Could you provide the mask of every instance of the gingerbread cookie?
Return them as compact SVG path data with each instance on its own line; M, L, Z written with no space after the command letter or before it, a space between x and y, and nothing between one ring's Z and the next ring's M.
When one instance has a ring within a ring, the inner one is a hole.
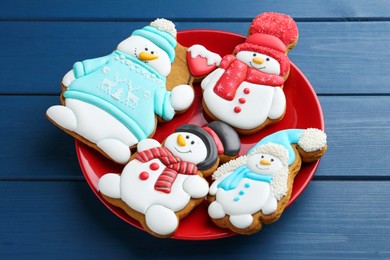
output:
M139 222L146 231L158 237L169 237L174 233L179 224L179 220L183 218L197 205L203 201L208 192L208 182L203 178L205 174L209 174L218 166L219 156L236 157L240 149L240 143L238 137L228 125L220 122L213 122L203 128L195 125L184 125L180 127L164 141L163 146L154 139L146 139L138 143L137 148L138 152L133 155L134 159L127 164L121 174L109 173L102 176L98 185L100 192L106 200L112 204L121 208L128 214ZM225 138L219 139L218 134L227 134L231 135L231 141Z
M275 13L265 13L256 17L251 24L249 30L249 35L245 42L236 46L233 55L225 55L219 63L215 55L205 51L203 46L196 45L189 48L190 55L186 58L191 59L199 59L199 62L189 62L195 66L200 66L201 71L214 70L200 83L203 90L203 106L206 113L214 120L220 120L229 124L242 134L250 134L258 131L268 125L279 121L283 118L286 108L286 98L282 88L288 76L290 68L290 61L286 53L296 44L298 37L297 27L293 19L287 15ZM201 58L205 58L210 65L201 63ZM196 69L190 68L193 73L201 74Z
M289 129L274 133L263 139L247 154L220 166L213 174L214 182L210 185L209 198L210 204L208 210L208 214L217 225L231 230L240 234L251 234L259 231L263 224L269 224L278 220L290 199L294 178L301 168L301 162L312 162L319 159L327 150L326 135L323 131L316 129Z
M51 106L46 113L50 121L65 131L103 154L116 162L124 164L129 161L131 154L130 148L134 147L140 141L152 136L155 131L157 123L156 118L160 118L164 121L172 119L176 113L185 111L192 104L194 97L193 88L189 85L191 81L187 78L178 86L174 87L170 86L171 91L167 91L167 80L176 56L175 48L181 50L176 41L176 32L175 25L170 21L163 19L157 19L148 26L134 31L130 37L121 42L113 52L106 56L75 63L72 70L66 74L62 82L63 92L61 96L62 105ZM188 69L182 61L177 69L172 70L176 74L188 74ZM180 55L187 55L182 50Z

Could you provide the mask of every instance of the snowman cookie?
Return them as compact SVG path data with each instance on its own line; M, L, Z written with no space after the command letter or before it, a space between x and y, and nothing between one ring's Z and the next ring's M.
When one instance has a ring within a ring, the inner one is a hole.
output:
M190 79L184 75L189 75L188 69L182 61L186 59L177 57L176 49L184 58L187 53L182 51L183 47L177 44L175 24L165 19L158 19L142 29L135 30L130 37L121 42L113 52L106 56L75 63L72 70L65 75L62 82L63 92L61 96L62 105L56 105L49 108L46 113L48 119L66 132L99 151L109 158L118 163L124 164L129 161L131 154L130 148L134 147L138 142L154 135L158 119L162 121L171 120L175 114L180 113L188 109L193 102L194 94ZM171 72L175 75L170 79L178 86L173 86L167 82L167 78ZM175 59L182 63L175 67Z
M193 160L193 158L198 158L199 163L196 165L202 173L204 177L210 176L220 164L232 160L238 156L241 146L240 138L235 130L228 125L220 121L214 121L202 127L196 125L188 124L183 125L177 128L174 133L167 137L163 145L176 155L186 160Z
M170 237L178 227L180 219L184 218L193 208L203 201L208 192L209 187L208 183L204 178L203 173L210 173L217 167L219 156L236 157L240 149L240 144L237 133L235 140L234 132L230 133L231 127L220 122L213 122L203 128L195 125L184 125L178 128L176 132L167 137L163 145L153 139L146 139L139 142L137 146L138 151L130 162L126 165L121 174L107 173L100 178L98 185L99 191L106 200L112 204L123 209L128 214L139 222L146 231L158 237ZM229 140L225 138L220 139L217 134L228 134L233 137Z
M252 234L257 232L261 229L263 224L270 224L278 220L290 199L294 178L299 171L303 162L309 163L321 158L327 148L326 135L323 131L316 129L289 129L274 133L263 139L245 155L220 166L213 174L214 181L210 186L208 198L210 202L208 213L214 223L221 227L227 228L239 234Z
M214 70L202 80L201 85L203 92L203 107L206 113L214 120L220 120L231 125L241 134L250 134L258 131L270 124L280 121L284 116L286 109L286 98L283 90L283 86L289 74L290 61L286 53L294 47L298 39L298 32L296 24L292 18L284 14L272 13L265 13L256 17L251 24L248 37L245 42L236 46L233 55L225 55L220 62L214 53L204 50L204 46L196 45L189 48L190 55L186 56L190 60L204 58L207 62L206 66L200 62L192 62L194 67L198 66L205 69L202 71ZM196 69L190 68L193 73L199 73Z

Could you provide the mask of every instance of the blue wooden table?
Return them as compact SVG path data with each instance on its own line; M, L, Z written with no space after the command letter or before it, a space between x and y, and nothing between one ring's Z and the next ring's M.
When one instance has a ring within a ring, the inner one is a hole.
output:
M295 1L208 1L201 0L175 1L86 1L2 0L0 6L0 259L71 259L110 258L114 259L145 258L210 258L281 259L390 258L390 75L390 6L388 1L338 0L318 1L301 0ZM274 11L288 14L296 20L300 31L299 45L289 54L291 59L307 77L318 95L323 109L329 148L308 188L285 212L276 224L264 227L260 233L250 236L239 236L207 241L189 241L155 238L123 221L109 211L94 195L85 180L78 164L73 138L65 134L50 123L44 115L48 107L59 102L60 80L74 62L103 55L109 52L135 29L143 27L158 16L174 20L178 30L201 28L225 30L245 35L252 18L265 11Z

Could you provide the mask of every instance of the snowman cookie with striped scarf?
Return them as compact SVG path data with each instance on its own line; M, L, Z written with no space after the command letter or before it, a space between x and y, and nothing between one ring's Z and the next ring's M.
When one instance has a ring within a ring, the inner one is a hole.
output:
M99 191L108 202L123 209L127 214L138 221L147 232L158 237L171 237L179 225L179 220L185 217L192 209L203 201L208 193L209 185L202 175L212 172L218 165L219 157L236 157L240 149L240 141L238 136L231 127L221 122L213 122L204 127L189 124L180 126L175 132L167 137L163 144L153 139L147 139L140 142L137 146L137 152L131 161L126 165L121 174L111 173L106 174L101 177L98 184ZM229 140L221 136L229 130L233 131L232 136ZM223 141L229 141L228 145Z

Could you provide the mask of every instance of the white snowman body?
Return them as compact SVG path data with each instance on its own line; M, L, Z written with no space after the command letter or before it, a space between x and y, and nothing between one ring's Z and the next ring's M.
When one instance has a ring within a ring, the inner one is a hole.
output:
M206 77L201 83L203 90L203 99L208 109L214 116L236 128L250 130L258 127L264 123L268 118L273 119L279 119L284 113L286 105L286 99L281 86L271 86L256 84L245 81L240 84L232 100L228 100L216 94L214 90L220 78L227 72L222 68L218 68ZM264 54L246 51L241 51L236 55L237 59L241 61L251 68L270 74L279 74L280 70L280 64L273 58ZM233 74L228 76L234 77Z
M275 196L272 183L272 179L283 167L282 163L276 156L265 154L256 154L244 159L246 163L244 167L255 177L243 177L232 187L227 188L223 182L228 178L232 179L232 175L237 173L232 169L215 180L210 187L209 194L215 196L215 200L211 203L208 209L208 213L212 218L219 219L228 215L230 223L236 227L243 229L249 227L253 221L252 215L260 211L264 214L270 214L276 211L278 201ZM266 176L263 178L256 178L256 174Z
M87 102L83 100L71 98L65 99L65 106L56 105L49 108L46 114L53 122L64 129L75 133L92 143L93 143L109 157L119 163L126 163L130 158L131 153L129 148L140 141L133 132L133 129L129 129L119 120L103 108L96 105L92 102ZM121 51L149 65L157 71L161 76L165 77L170 73L171 67L170 59L165 51L149 40L140 36L131 36L118 45L117 50ZM141 98L154 100L152 94L146 87L140 86L131 86L131 79L126 79L119 76L115 75L115 79L106 79L101 82L101 89L109 94L113 97L119 99L120 92L110 91L121 84L122 88L129 90L123 97L122 103L126 103L130 106L136 106ZM186 109L191 105L194 95L191 85L180 85L172 90L170 98L170 109L177 111L181 111ZM74 71L70 70L64 77L63 82L63 86L67 88L75 80ZM102 74L112 73L109 67L105 66L100 69ZM115 58L124 64L130 63L130 61L121 56ZM146 113L155 113L153 111L145 112ZM99 58L95 61L99 63ZM131 64L128 68L132 68ZM137 95L133 94L137 91Z
M178 174L172 185L169 194L155 189L156 182L166 166L158 158L145 162L141 162L136 159L129 162L123 170L121 175L111 173L103 175L99 181L99 191L103 194L109 197L123 200L129 207L145 215L146 224L152 231L160 235L168 235L175 231L178 225L178 218L175 213L185 208L193 197L193 199L201 198L207 195L209 186L205 179L196 174L194 175ZM152 139L148 139L141 141L138 145L138 151L141 152L156 147L161 147L160 143ZM175 138L170 139L175 142L181 142L181 144L172 144L171 147L176 147L185 148L182 134L174 133ZM196 136L191 134L191 140L199 141ZM186 143L190 145L191 141ZM177 150L174 154L177 156Z

